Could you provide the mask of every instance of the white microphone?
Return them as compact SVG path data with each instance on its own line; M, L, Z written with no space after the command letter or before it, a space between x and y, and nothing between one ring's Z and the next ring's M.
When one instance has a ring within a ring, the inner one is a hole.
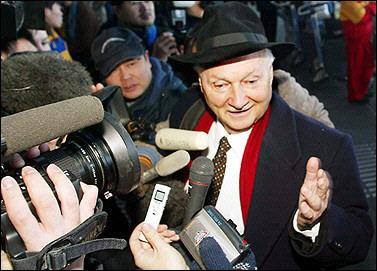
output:
M140 185L147 183L152 180L160 176L167 176L181 169L187 165L190 161L190 156L188 152L184 150L179 150L163 158L157 162L155 166L148 170L143 173L141 177Z
M196 150L203 150L208 148L208 143L209 141L208 134L204 132L179 129L169 128L165 128L158 131L155 138L155 143L160 149L167 150L189 150L187 151Z

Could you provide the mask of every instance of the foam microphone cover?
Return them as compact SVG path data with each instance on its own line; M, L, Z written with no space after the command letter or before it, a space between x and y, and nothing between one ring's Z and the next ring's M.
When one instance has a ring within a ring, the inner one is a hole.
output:
M165 157L156 163L155 169L159 176L167 176L181 169L187 165L190 161L190 156L188 152L184 150L179 150Z
M6 139L7 147L4 157L9 156L22 151L80 129L100 123L104 117L104 110L101 102L97 97L91 96L83 96L35 108L1 118L1 135Z
M32 52L17 54L11 56L2 61L1 66L1 101L2 109L11 114L31 109L37 107L81 96L92 95L90 86L93 85L93 81L89 73L80 62L63 59L59 53L52 51L50 52Z
M155 138L155 142L157 146L161 149L166 150L203 150L207 148L209 139L208 138L208 134L204 132L170 128L165 128L158 131Z

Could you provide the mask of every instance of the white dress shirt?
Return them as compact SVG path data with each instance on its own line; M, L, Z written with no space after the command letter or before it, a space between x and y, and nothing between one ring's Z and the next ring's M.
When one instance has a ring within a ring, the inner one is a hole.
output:
M239 189L240 169L243 156L246 145L251 132L252 128L244 132L236 134L228 134L228 133L219 120L215 120L208 133L209 137L209 144L208 149L204 151L203 155L212 160L216 153L222 136L226 136L231 147L231 149L227 151L227 155L226 168L219 196L215 207L227 220L230 219L237 225L237 230L240 234L244 234L244 226L241 206ZM294 229L303 234L312 238L313 243L319 231L320 223L319 223L310 230L300 231L297 225L297 217L298 209L295 214L294 225Z

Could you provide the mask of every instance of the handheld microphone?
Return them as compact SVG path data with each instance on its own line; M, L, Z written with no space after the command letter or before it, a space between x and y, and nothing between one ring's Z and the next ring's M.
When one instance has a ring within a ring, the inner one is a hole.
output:
M207 192L211 183L214 172L214 165L212 161L208 158L203 156L198 156L193 162L190 169L189 182L188 201L186 206L182 224L182 228L186 226L197 212L202 209L204 204Z
M23 151L40 144L62 136L86 127L100 123L104 118L104 110L101 102L97 97L91 96L82 96L67 100L35 108L1 118L1 131L2 139L4 138L6 142L6 147L4 153L2 147L2 159Z
M154 167L144 172L142 175L140 184L144 184L160 176L167 176L183 168L188 164L190 160L190 156L188 152L184 150L179 150L165 157L158 161Z
M160 149L167 150L203 150L208 148L208 143L209 141L208 134L204 132L186 130L180 129L169 128L165 128L160 130L156 133L155 143Z

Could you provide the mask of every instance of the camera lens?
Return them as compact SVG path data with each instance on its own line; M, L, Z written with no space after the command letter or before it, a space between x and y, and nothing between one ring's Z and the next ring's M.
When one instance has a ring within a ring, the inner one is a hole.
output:
M130 136L122 125L111 115L105 112L104 120L100 123L69 134L65 143L58 149L44 153L26 163L36 168L42 175L46 175L44 172L49 164L54 163L64 171L68 171L76 177L80 181L90 184L96 185L99 189L100 195L109 195L109 193L126 194L136 188L140 178L140 163L138 157L137 151Z
M130 136L121 123L117 120L108 112L104 112L104 118L101 123L82 129L68 135L66 142L58 149L44 153L37 157L26 161L26 164L32 166L40 173L53 189L54 186L49 179L45 171L49 164L54 163L63 170L73 183L79 195L79 180L88 184L96 185L99 189L99 194L107 198L113 194L124 195L136 188L140 180L141 170L140 162L136 148ZM7 216L3 201L1 202L2 244L6 237L7 244L4 246L12 250L7 252L13 255L20 255L25 251L22 241L16 233ZM7 168L2 165L1 177L8 176L14 177L18 182L26 200L31 208L31 203L21 176L21 169L11 169Z

